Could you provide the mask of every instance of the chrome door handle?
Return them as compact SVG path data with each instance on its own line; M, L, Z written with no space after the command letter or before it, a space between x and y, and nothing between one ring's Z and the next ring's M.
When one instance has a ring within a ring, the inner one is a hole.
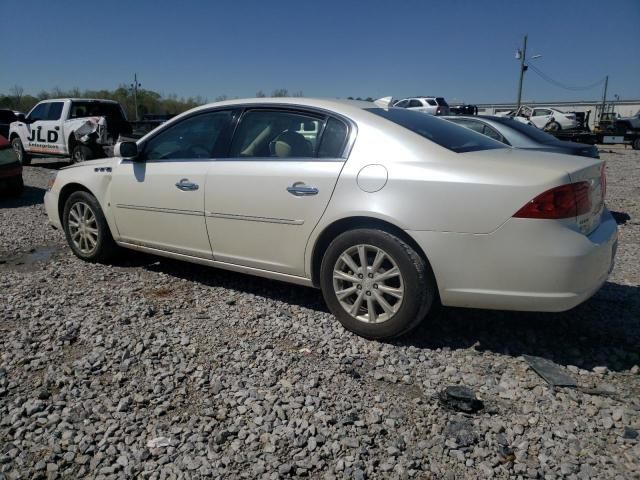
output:
M291 194L295 196L310 196L317 195L319 191L317 188L305 185L303 182L297 182L287 188L287 191Z
M184 178L175 184L177 188L183 191L193 191L198 190L199 186L198 184L191 182L186 178Z

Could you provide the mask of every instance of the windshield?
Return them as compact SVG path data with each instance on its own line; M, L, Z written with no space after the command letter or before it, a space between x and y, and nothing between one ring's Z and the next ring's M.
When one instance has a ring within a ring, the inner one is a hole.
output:
M384 118L409 130L441 146L457 153L463 153L489 149L508 148L503 144L483 135L466 128L421 112L403 109L395 109L371 108L366 111Z
M509 127L521 133L531 139L540 143L546 144L557 143L558 139L550 134L546 133L535 127L516 120L509 117L495 117L490 119L492 120Z

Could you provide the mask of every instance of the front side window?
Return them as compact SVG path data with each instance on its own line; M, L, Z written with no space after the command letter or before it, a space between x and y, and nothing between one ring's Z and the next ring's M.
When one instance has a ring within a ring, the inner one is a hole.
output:
M243 116L239 125L236 130L229 155L233 158L312 158L316 155L318 136L321 129L322 119L299 113L284 111L262 110L249 110ZM305 125L311 128L306 129Z
M49 120L59 120L61 117L62 112L63 108L63 102L53 102L49 104L49 107L46 119Z
M143 150L143 159L150 160L190 159L213 158L217 140L228 125L232 115L232 111L217 111L195 115L182 120L160 132L147 142Z
M457 153L462 153L483 150L502 148L506 148L503 144L471 130L442 119L416 111L399 109L370 108L365 110L409 130L441 146Z
M33 122L46 119L46 116L48 107L48 103L42 103L35 106L28 116L29 120Z
M404 100L400 101L393 106L401 108L406 108L409 102L408 100Z

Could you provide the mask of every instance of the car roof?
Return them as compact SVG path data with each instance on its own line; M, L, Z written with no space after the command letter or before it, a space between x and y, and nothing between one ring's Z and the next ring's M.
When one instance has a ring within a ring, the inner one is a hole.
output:
M54 98L50 99L45 99L40 101L39 103L59 102L64 101L81 102L93 102L112 103L117 104L118 102L114 100L105 99L83 98Z

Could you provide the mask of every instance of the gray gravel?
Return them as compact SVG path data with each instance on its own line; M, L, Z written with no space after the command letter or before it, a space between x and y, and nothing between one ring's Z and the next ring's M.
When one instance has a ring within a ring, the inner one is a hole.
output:
M608 161L608 204L621 221L617 267L605 287L588 303L564 314L529 314L443 308L438 317L406 339L390 343L369 342L344 331L325 308L319 291L137 254L128 254L115 266L88 265L75 258L65 246L62 234L49 229L41 202L51 163L25 168L26 193L20 200L0 200L0 478L268 478L517 478L639 478L640 474L640 153L617 148L601 155ZM550 388L524 361L524 353L556 361L577 379L578 388ZM465 414L446 408L438 399L438 392L452 384L472 387L485 406L479 413Z

